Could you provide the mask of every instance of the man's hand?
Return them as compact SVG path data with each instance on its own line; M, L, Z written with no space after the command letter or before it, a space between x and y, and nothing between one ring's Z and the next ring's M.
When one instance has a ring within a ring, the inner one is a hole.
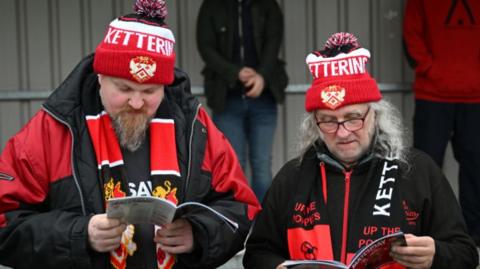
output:
M248 67L243 67L240 71L238 75L238 79L244 84L251 78L255 75L256 75L256 71L252 68Z
M242 82L243 86L248 90L245 93L246 96L251 98L255 98L259 96L260 96L263 91L265 84L264 78L252 68L248 67L243 67L240 71L238 75L238 79Z
M161 249L165 252L172 254L189 253L193 251L194 247L193 235L192 228L191 224L186 219L180 218L173 222L165 225L158 229L155 234L154 241L159 244Z
M120 244L123 231L126 229L126 224L122 223L117 219L111 219L107 218L106 214L98 214L93 216L90 220L88 224L88 238L90 245L95 251L102 252L108 252L116 249Z
M286 267L282 265L283 263L279 265L275 268L278 269L288 269Z
M407 246L396 246L392 247L391 254L394 260L398 262L402 265L411 269L426 269L431 267L433 262L433 258L435 253L435 245L433 237L425 236L418 237L409 233L405 235Z
M264 79L260 74L257 73L243 84L248 89L250 89L244 94L248 97L252 98L256 98L261 95L264 89L265 84Z

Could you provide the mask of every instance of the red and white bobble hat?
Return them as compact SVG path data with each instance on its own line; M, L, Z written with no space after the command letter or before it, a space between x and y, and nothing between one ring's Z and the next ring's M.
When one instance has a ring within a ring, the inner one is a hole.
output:
M349 33L334 33L327 41L323 51L315 51L307 56L306 62L313 77L313 81L311 87L307 90L305 104L306 111L310 112L320 109L327 109L334 110L347 105L366 102L379 101L382 97L376 82L369 74L366 65L370 57L370 53L366 48L361 48L355 36Z
M99 74L128 79L138 83L160 84L167 85L171 84L174 79L175 52L174 49L175 40L172 31L168 29L164 21L167 13L165 0L137 0L133 8L136 13L131 14L119 17L111 22L108 29L105 37L96 49L94 59L94 71Z

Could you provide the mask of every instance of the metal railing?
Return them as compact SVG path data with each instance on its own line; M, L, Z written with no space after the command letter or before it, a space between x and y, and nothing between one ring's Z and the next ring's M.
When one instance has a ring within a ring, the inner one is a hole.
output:
M43 100L47 98L53 92L46 90L25 90L22 89L18 90L0 90L0 101L22 101L39 100ZM379 88L383 92L402 92L411 90L411 83L378 83ZM287 87L286 92L288 94L304 94L311 84L292 84ZM192 86L192 93L198 96L202 96L204 91L202 86Z

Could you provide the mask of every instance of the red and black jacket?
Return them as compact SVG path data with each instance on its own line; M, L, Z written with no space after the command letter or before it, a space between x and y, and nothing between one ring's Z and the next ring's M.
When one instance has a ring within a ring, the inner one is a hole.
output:
M415 79L413 87L416 99L439 102L472 103L480 103L480 0L409 0L406 5L403 27L403 35L408 55L413 61L415 65Z
M40 110L21 131L9 140L0 158L0 263L17 268L30 268L37 266L48 268L109 268L109 254L96 253L88 247L87 225L91 215L105 212L101 185L92 144L85 123L85 115L82 109L82 99L91 98L99 102L97 77L92 68L93 55L82 61L62 84L51 95ZM176 125L177 154L183 182L183 192L178 195L179 203L186 201L197 201L207 204L238 223L240 227L235 233L224 223L211 215L196 211L186 215L193 227L196 250L193 254L179 254L175 268L213 268L224 262L241 249L251 223L260 208L257 200L248 186L244 175L232 149L223 135L219 132L197 100L188 93L190 85L185 73L176 69L174 83L165 88L165 99L169 102Z
M459 206L447 180L443 176L440 170L429 157L417 151L411 151L409 168L397 162L373 157L366 157L356 166L348 170L330 156L323 146L316 150L311 148L300 162L298 158L289 162L277 174L264 200L262 212L258 215L247 243L244 264L247 269L260 268L275 268L286 259L317 259L336 260L348 264L355 252L373 240L399 230L417 235L427 235L434 238L436 246L433 268L475 268L478 262L478 258L475 246L467 234Z

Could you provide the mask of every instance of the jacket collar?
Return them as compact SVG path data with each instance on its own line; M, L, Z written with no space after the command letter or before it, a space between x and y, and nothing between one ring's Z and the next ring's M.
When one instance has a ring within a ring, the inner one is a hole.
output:
M318 141L313 144L317 159L338 169L343 171L346 170L356 169L368 166L367 164L375 157L370 149L364 156L361 157L361 158L356 164L348 168L330 152L324 143L320 141Z

